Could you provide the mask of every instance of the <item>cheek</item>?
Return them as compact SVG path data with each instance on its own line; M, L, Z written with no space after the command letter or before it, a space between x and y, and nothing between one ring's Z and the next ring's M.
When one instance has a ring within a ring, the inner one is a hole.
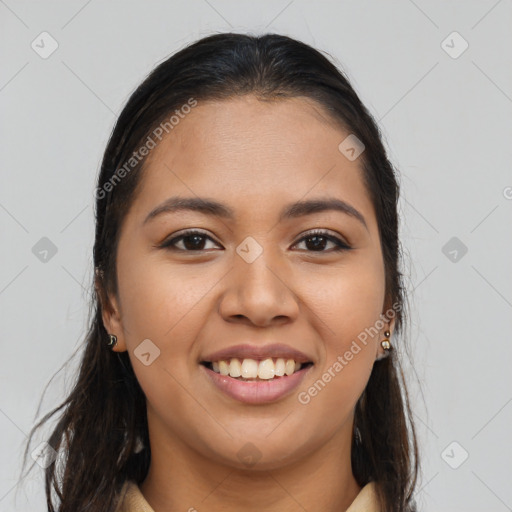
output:
M129 348L133 349L133 343L146 338L154 338L156 342L172 339L174 348L178 348L179 340L188 338L182 332L186 325L191 323L199 325L196 311L200 309L201 300L206 296L211 287L215 276L211 276L209 272L200 271L191 264L189 269L185 265L180 268L172 267L161 263L153 264L147 259L127 258L119 261L119 288L122 300L123 323L127 332L127 341Z
M297 443L307 443L309 438L320 437L328 440L340 429L340 425L345 424L352 416L355 405L363 392L371 375L374 357L373 352L369 346L362 346L360 351L349 361L329 360L327 365L316 375L316 379L309 383L309 387L301 388L297 396L299 410L303 412L298 416L305 419L297 433ZM315 417L315 421L310 420Z
M324 284L323 289L318 288L314 314L321 320L318 324L323 339L321 360L317 379L313 387L305 390L306 395L301 403L310 401L314 408L319 407L318 413L321 414L321 403L326 407L347 415L365 388L373 367L376 351L376 344L379 340L380 317L384 300L385 282L383 264L376 258L365 260L361 259L354 260L354 264L337 270L337 274Z
M375 344L379 335L372 328L379 321L383 300L384 289L379 273L368 272L343 279L336 286L331 285L328 297L323 297L321 307L314 312L322 320L317 324L321 330L323 339L321 359L315 373L315 378L298 390L297 399L309 416L321 419L323 435L330 437L339 427L340 423L349 419L357 401L365 389L372 371L376 353ZM305 443L309 436L315 435L314 428L301 430Z
M345 264L330 269L328 273L320 270L316 274L306 273L301 277L302 283L308 283L300 288L304 291L304 301L310 306L323 322L325 335L326 348L341 351L346 343L357 336L362 331L376 322L382 312L385 290L385 282L384 267L377 254L367 253L352 254Z

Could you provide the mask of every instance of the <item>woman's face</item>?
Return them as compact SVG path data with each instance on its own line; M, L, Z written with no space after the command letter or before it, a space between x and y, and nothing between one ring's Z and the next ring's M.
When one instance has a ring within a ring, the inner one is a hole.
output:
M141 187L123 223L117 254L118 296L111 298L115 313L103 313L107 331L118 335L117 351L128 350L135 373L147 398L150 438L170 448L188 449L196 455L243 469L256 462L259 468L276 468L333 446L350 447L354 407L368 381L384 330L378 321L384 311L385 275L375 212L363 182L360 158L348 159L337 146L350 134L329 122L318 105L302 97L265 103L248 96L221 102L199 102L150 153ZM219 215L217 209L165 209L151 216L154 209L175 198L218 202L233 216ZM294 202L336 200L353 210L329 209L288 208ZM229 359L239 359L241 372L259 371L262 378L250 383L224 374L227 366L236 376L237 362ZM288 359L300 360L295 349L310 363L292 375L268 377L282 373L295 367ZM362 332L378 324L379 333L361 338ZM180 239L185 229L201 232Z

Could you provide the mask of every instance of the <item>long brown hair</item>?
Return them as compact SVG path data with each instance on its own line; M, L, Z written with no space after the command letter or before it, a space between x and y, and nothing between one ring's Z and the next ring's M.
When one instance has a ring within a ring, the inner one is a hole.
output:
M416 507L413 496L418 474L418 448L405 380L398 356L405 347L404 328L406 298L400 266L402 258L397 209L399 187L396 171L388 159L378 126L342 72L318 50L291 38L275 34L256 36L223 32L206 37L187 46L157 66L131 96L118 118L105 151L97 183L95 211L94 276L89 324L77 377L69 396L32 428L25 451L25 462L32 435L56 413L62 412L47 441L59 456L44 470L48 512L102 512L115 510L123 483L129 479L139 483L145 479L151 459L145 397L135 375L127 352L117 353L106 348L107 335L102 320L102 308L108 308L108 295L117 293L116 263L115 256L123 219L134 199L146 158L131 159L150 136L154 141L157 128L177 110L193 101L228 99L240 95L252 94L264 101L300 97L316 100L335 122L362 141L366 148L360 158L364 180L376 212L385 267L387 301L397 305L393 343L396 347L390 356L375 363L368 384L356 405L354 424L360 436L354 436L352 447L352 465L354 476L361 487L374 480L383 512L412 512Z

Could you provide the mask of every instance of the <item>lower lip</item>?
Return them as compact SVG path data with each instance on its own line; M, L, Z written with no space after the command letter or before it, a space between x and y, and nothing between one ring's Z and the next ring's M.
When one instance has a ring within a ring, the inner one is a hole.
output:
M224 376L202 365L200 366L212 383L220 390L232 398L244 403L253 404L269 403L274 402L290 394L296 388L297 388L307 373L313 365L309 366L294 373L290 376L285 376L269 380L253 381L242 381L228 376Z

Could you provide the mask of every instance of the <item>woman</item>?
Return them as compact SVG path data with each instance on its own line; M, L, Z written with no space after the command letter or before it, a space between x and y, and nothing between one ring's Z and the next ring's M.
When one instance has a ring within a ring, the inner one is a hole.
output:
M134 511L203 510L413 511L419 451L396 349L400 349L404 307L397 211L399 188L375 123L342 73L320 52L300 42L281 35L252 36L228 33L206 37L183 49L158 66L136 90L121 113L105 151L96 193L95 307L77 382L67 400L43 419L36 428L63 407L64 411L47 444L63 455L45 469L48 511ZM53 503L52 488L57 495L57 509Z

